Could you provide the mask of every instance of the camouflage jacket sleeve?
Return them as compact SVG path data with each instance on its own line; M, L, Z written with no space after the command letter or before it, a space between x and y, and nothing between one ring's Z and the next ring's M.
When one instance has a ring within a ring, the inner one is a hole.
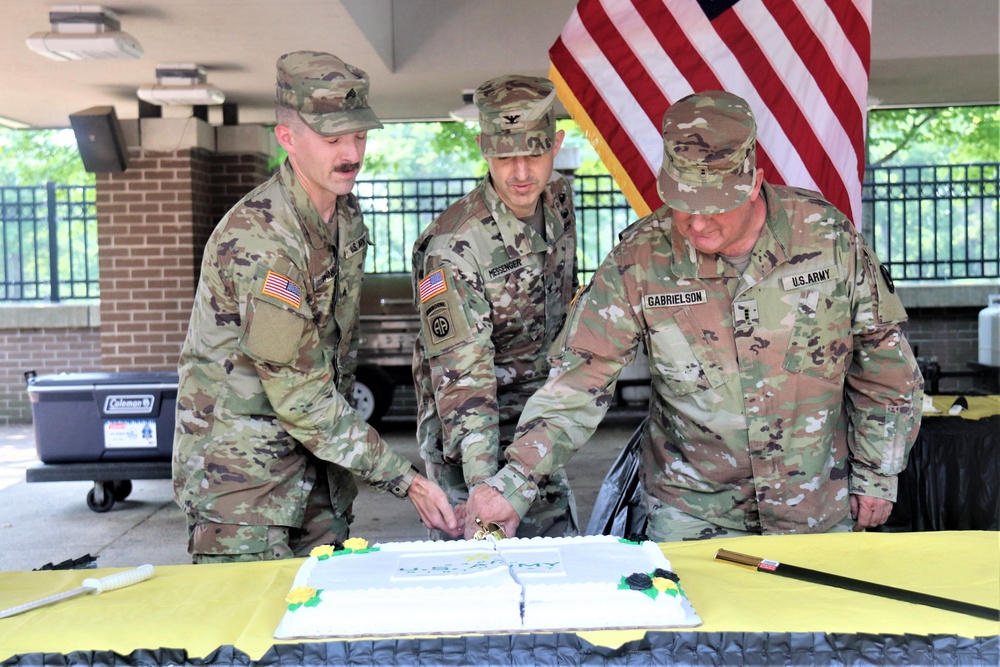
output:
M898 325L906 320L906 314L889 275L873 252L856 232L853 264L855 293L853 320L854 352L845 385L845 408L852 428L849 432L850 472L849 487L851 493L896 500L897 476L905 466L909 452L916 438L921 420L922 380L915 358Z
M412 466L410 462L390 448L374 429L359 417L342 394L331 387L329 374L314 368L303 369L295 365L266 362L262 361L258 371L264 388L275 411L288 433L319 458L354 472L367 482L383 490L389 490L399 483ZM306 332L299 340L305 343L311 339L311 335Z
M288 433L319 458L352 471L370 483L384 489L393 487L411 467L409 462L389 448L379 435L353 410L346 396L353 382L358 319L358 300L368 234L353 201L338 201L337 217L340 239L335 247L312 239L325 233L325 225L311 225L309 209L301 214L307 240L300 244L290 240L274 244L278 249L266 255L250 252L242 260L235 258L229 265L231 285L247 305L239 348L251 362L272 409ZM290 299L279 291L268 288L270 275L284 277L302 291L300 299ZM339 274L333 275L330 268L335 267ZM330 257L330 247L338 256Z
M442 431L441 438L445 462L461 463L468 487L497 472L499 452L499 413L493 345L491 341L493 327L479 269L459 254L448 249L438 249L424 256L423 276L430 277L440 271L441 291L426 299L420 309L422 318L421 337L430 370L430 380Z
M477 188L453 204L426 229L414 245L414 285L422 321L421 336L415 348L414 374L420 406L418 433L423 454L462 466L466 483L471 486L497 470L500 449L509 443L527 399L543 384L549 373L548 355L566 319L567 306L576 290L576 232L570 183L556 172L542 196L542 229L536 229L516 217L497 194L488 176Z
M286 162L280 172L245 197L223 219L208 239L186 340L181 353L174 452L174 486L178 503L189 513L210 521L256 525L302 525L309 488L310 468L323 468L331 487L330 501L334 513L347 513L357 492L353 472L375 485L403 496L410 462L396 454L352 411L345 396L353 378L352 340L357 334L359 289L368 236L354 197L338 198L336 225L325 224ZM316 467L314 455L331 464Z
M565 464L579 448L583 446L598 427L613 399L617 380L623 368L634 360L640 337L640 326L631 307L619 305L628 303L620 278L621 273L613 250L572 305L563 334L557 343L549 380L529 400L519 423L514 443L506 451L507 464L486 483L502 494L522 517L537 495L538 483Z

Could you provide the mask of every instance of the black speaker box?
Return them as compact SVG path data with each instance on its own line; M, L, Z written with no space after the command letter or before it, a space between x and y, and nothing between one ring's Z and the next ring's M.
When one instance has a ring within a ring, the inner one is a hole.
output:
M86 172L95 173L113 173L124 172L128 167L127 145L113 106L97 106L75 113L69 116Z

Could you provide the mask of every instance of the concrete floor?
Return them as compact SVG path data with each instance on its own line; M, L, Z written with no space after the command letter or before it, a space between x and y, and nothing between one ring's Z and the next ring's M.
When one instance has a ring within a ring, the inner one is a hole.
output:
M190 560L186 550L186 531L182 514L173 501L170 480L134 480L132 494L104 514L90 511L85 500L92 481L31 483L25 482L25 469L38 464L31 424L0 427L0 571L29 570L90 554L97 558L96 567L126 567L149 563L155 565L189 564ZM610 413L592 439L568 464L567 471L577 499L582 530L587 525L596 496L607 470L643 416L635 412ZM363 486L355 507L356 517L351 534L376 542L426 539L426 533L410 503ZM423 469L417 452L413 420L395 417L379 430L391 446Z

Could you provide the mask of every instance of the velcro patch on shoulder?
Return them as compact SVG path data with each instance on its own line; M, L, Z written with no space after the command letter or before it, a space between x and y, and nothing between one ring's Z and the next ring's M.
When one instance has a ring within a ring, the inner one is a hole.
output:
M420 284L420 310L423 342L427 355L433 357L448 349L469 339L471 330L468 314L455 287L449 266L444 266L429 274ZM428 279L436 275L440 278L427 283Z
M299 351L305 335L305 328L308 323L306 319L292 311L265 300L258 299L252 301L247 317L247 321L239 344L241 349L252 357L266 362L282 365L290 363Z
M438 301L426 309L424 314L428 325L428 330L430 341L433 345L441 345L446 344L455 337L456 329L450 307L445 301Z

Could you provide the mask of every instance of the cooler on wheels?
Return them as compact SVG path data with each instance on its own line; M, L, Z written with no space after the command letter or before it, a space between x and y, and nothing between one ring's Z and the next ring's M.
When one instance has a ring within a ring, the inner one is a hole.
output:
M94 484L87 497L88 507L97 512L109 511L116 501L124 500L131 491L133 479L170 479L170 471L178 380L177 372L68 373L37 376L32 372L26 374L27 390L31 405L37 453L41 463L27 470L27 482L92 480Z

